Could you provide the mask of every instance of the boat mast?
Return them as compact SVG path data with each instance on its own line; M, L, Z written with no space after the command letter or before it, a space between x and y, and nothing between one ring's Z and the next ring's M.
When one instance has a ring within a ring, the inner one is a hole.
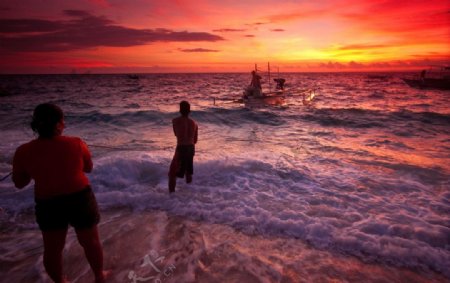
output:
M268 71L269 85L269 93L271 90L271 85L270 70L270 64L268 61Z

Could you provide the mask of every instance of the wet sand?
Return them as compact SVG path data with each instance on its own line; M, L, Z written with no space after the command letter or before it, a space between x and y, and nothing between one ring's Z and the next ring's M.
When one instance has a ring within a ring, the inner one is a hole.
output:
M105 254L105 268L111 270L109 282L448 282L445 277L428 270L414 270L377 263L376 259L367 258L367 262L363 262L353 256L313 248L303 241L290 238L271 237L247 234L224 225L212 224L188 220L159 211L149 211L135 212L119 209L115 212L102 213L102 221L99 226ZM10 226L1 236L0 278L8 279L8 282L51 282L45 273L42 263L42 242L39 230L31 225L19 227ZM82 250L76 240L73 228L68 234L64 256L64 268L70 282L93 282L93 277ZM8 247L23 246L21 253L8 252ZM31 217L25 222L32 223Z

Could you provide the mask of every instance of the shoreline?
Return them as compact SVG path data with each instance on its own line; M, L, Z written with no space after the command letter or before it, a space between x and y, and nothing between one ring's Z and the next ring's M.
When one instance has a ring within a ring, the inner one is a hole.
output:
M189 220L183 217L170 215L163 211L132 211L125 209L102 212L102 220L99 225L100 237L103 244L106 270L111 270L110 282L158 282L157 278L163 282L358 282L447 282L446 276L433 271L409 269L402 267L388 266L384 263L365 262L355 257L332 251L315 249L301 240L271 236L249 235L225 225ZM11 254L3 252L0 261L0 276L15 282L51 282L45 273L42 263L42 240L38 228L21 230L14 229L1 235L2 242L6 251L8 246L17 252L17 245L21 245L22 253ZM91 282L93 277L82 250L77 241L73 229L69 229L64 254L64 268L70 282Z

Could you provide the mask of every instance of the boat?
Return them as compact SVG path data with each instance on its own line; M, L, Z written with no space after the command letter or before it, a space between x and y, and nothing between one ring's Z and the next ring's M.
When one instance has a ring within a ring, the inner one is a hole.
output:
M403 78L404 82L411 87L415 88L424 89L433 89L450 90L450 80L448 77L447 79L443 78L442 79L436 78L426 78L422 80L420 79L409 79Z
M252 72L253 77L250 85L245 88L242 97L242 102L248 107L271 105L283 105L285 102L285 90L284 85L286 81L284 78L279 78L279 70L278 73L278 78L273 79L276 84L274 90L271 90L272 88L270 68L270 63L267 64L268 70L267 72L269 85L269 91L263 91L260 82L261 76L259 76L257 64L255 64L255 68Z
M10 96L9 95L11 94L5 89L0 88L0 97Z
M242 94L239 98L220 98L212 97L214 106L216 103L236 103L243 104L247 107L251 108L255 107L276 106L284 105L287 98L299 98L301 97L303 105L310 105L316 97L318 88L317 87L301 89L289 89L285 88L286 79L279 77L279 69L278 72L278 77L272 79L275 85L272 83L270 69L270 63L268 63L268 87L264 91L259 82L259 80L254 86L253 78L251 84L245 88ZM255 70L252 72L253 76L261 78L258 74L258 68L255 63Z
M413 78L401 78L405 83L411 87L415 88L424 89L431 89L450 90L450 66L440 67L435 66L427 70L422 70L421 74Z
M273 89L272 85L273 85L271 78L270 63L267 64L268 70L267 74L269 83L268 91L264 91L259 83L259 81L255 87L253 80L251 84L245 88L241 99L239 99L239 102L244 103L246 107L265 106L272 106L281 105L285 104L287 97L296 96L302 96L302 101L303 105L309 105L313 100L316 95L316 88L312 88L291 90L285 88L286 79L279 77L279 68L278 71L278 77L272 79L275 84ZM255 68L252 72L253 76L261 79L261 76L258 75L258 68L255 63Z
M261 96L244 96L242 100L242 101L247 107L264 106L272 106L281 105L285 104L285 97L284 93L279 93L277 94L271 94L269 95L265 94Z

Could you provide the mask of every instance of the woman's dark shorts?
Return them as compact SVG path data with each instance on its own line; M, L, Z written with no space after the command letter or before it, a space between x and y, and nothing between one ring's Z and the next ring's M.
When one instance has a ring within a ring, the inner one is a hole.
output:
M100 217L96 200L91 188L89 187L79 192L55 197L43 200L36 200L35 210L37 223L42 231L52 230L67 229L69 224L76 229L84 229L91 228L99 223Z

